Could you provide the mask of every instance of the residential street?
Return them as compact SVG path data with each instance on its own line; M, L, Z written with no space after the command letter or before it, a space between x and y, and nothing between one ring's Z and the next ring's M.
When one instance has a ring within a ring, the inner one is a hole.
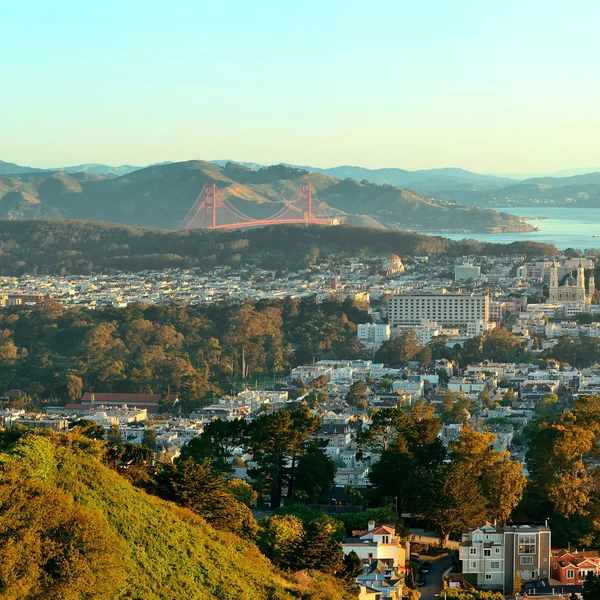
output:
M431 570L427 577L427 585L419 589L422 595L421 600L436 600L436 595L442 590L443 575L445 571L451 567L451 559L449 555L443 558L431 563Z

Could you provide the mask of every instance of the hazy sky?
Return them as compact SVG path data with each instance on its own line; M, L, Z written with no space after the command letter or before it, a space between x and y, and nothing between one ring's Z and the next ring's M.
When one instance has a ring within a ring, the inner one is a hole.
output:
M144 164L167 160L230 158L265 163L287 162L325 167L343 164L410 169L455 166L482 172L546 172L566 168L600 165L600 3L596 0L454 0L171 0L72 0L0 2L0 159L32 166L49 167L90 162Z

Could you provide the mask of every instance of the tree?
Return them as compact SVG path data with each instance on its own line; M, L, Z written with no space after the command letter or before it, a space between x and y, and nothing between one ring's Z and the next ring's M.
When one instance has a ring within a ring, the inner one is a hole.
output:
M256 531L256 523L251 513L247 507L236 500L229 490L223 474L215 471L210 460L205 460L199 463L189 458L184 460L177 459L172 465L164 465L156 479L156 492L165 499L173 501L180 505L191 509L216 528L235 532L239 535L247 537L253 537Z
M83 382L82 378L74 374L70 373L66 376L66 390L67 396L72 403L73 403L81 399L83 390Z
M263 493L269 493L271 498L271 506L277 508L281 504L283 487L287 483L289 496L293 497L295 486L296 469L298 457L302 454L305 440L320 427L320 417L312 415L308 409L304 408L293 410L280 410L268 415L262 415L253 421L250 434L249 445L257 466L249 471L249 475L254 478Z
M310 442L299 459L296 474L295 490L304 492L316 503L318 503L320 496L328 490L333 481L336 469L332 460L316 442Z
M282 568L292 569L296 567L294 563L295 557L295 549L302 544L302 540L304 533L304 529L302 521L298 517L291 515L275 515L265 519L261 524L257 542L259 547L264 554L277 565Z
M512 388L508 388L505 392L503 398L503 404L507 406L509 406L518 399Z
M418 353L418 358L420 366L425 366L432 362L432 349L428 346L423 346Z
M391 364L397 364L406 362L414 359L421 350L416 334L413 329L404 329L401 333L399 337L385 341L375 354L374 358L376 361Z
M513 587L512 591L513 595L515 595L522 592L522 585L521 578L520 574L518 570L515 570L515 573L513 581Z
M99 425L94 421L87 419L81 419L71 424L70 428L78 430L80 434L91 439L99 440L104 439L106 431L101 425Z
M364 570L362 561L355 551L352 551L342 558L342 570L339 577L346 582L348 586L356 586L356 579L362 574Z
M584 600L595 600L600 597L600 577L593 574L586 576L586 578L583 586L582 595Z
M546 394L538 400L535 409L537 415L544 416L548 416L552 414L555 410L559 400L557 395L553 394Z
M120 444L122 441L121 433L117 424L113 424L110 428L108 435L108 440L109 444Z
M345 401L350 405L364 410L367 406L367 388L366 384L364 380L360 380L355 382L351 385L349 390L345 397Z
M424 488L422 503L422 514L438 526L446 544L451 533L458 533L485 520L486 512L486 501L478 489L477 481L471 472L462 465L452 464L441 466L429 473Z
M488 432L478 432L469 425L464 425L462 429L458 440L450 443L451 456L453 463L460 466L470 473L476 480L476 488L486 500L487 519L491 521L496 520L503 524L521 500L526 482L519 463L512 461L507 452L496 452L491 445L496 441L496 436Z
M231 462L236 448L245 448L248 441L248 423L243 419L238 419L231 421L216 419L206 425L202 434L194 438L183 447L181 453L181 459L191 458L197 462L201 462L206 459L212 460L215 469L228 473L231 469Z
M445 424L456 423L466 423L470 418L472 407L472 402L465 394L446 391L444 394L442 401L442 420Z
M156 430L149 428L145 428L142 435L142 444L150 449L155 450L156 446L157 435Z
M399 431L403 428L405 420L405 416L402 410L398 408L387 408L378 410L374 412L371 418L371 423L367 429L360 432L357 438L357 443L360 449L376 453L380 453L386 450L396 443Z
M334 529L328 521L310 521L304 525L304 530L300 543L293 548L292 559L296 569L311 569L334 575L342 570L342 551L338 541L333 537Z
M227 481L227 491L239 502L251 508L257 498L257 493L249 484L242 480L237 478L232 478Z

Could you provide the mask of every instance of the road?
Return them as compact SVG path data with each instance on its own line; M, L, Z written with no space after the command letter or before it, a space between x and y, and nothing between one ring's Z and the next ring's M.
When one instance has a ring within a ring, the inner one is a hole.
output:
M428 584L424 587L418 588L422 595L420 600L436 600L436 595L442 590L443 576L445 572L451 567L452 563L450 555L445 557L431 563L431 570L427 577Z

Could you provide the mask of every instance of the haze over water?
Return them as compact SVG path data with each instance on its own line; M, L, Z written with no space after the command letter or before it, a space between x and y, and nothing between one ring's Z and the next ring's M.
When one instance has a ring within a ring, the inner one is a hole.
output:
M585 249L600 248L600 238L591 237L596 234L600 235L600 208L542 207L518 207L498 208L494 207L495 210L507 212L524 217L544 217L529 221L532 226L537 227L539 231L519 233L491 234L486 233L454 234L427 232L431 235L441 235L447 238L457 240L468 238L486 242L507 243L526 240L554 244L560 251L568 248Z

